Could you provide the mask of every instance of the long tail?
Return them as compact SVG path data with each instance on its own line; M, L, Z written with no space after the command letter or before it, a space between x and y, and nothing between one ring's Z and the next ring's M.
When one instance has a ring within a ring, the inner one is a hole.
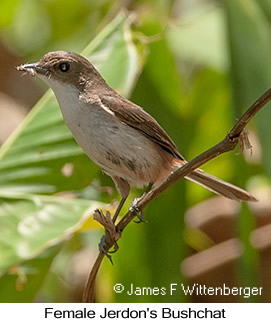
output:
M199 169L194 170L190 175L185 177L185 178L190 180L202 186L215 193L226 197L230 199L241 201L257 201L257 199L250 194L244 190L240 188L222 180L203 171Z

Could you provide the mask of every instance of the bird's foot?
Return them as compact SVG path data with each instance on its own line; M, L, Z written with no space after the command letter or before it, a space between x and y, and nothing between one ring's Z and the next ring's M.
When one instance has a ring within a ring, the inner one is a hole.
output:
M133 222L137 223L141 223L143 222L145 223L147 222L144 217L144 213L137 205L138 201L142 198L135 198L132 203L129 209L130 212L134 214L135 214L138 219L136 222L136 220Z
M95 210L93 217L98 222L104 227L105 231L105 233L101 239L100 243L99 244L99 251L105 254L107 257L111 262L113 264L111 255L109 254L116 252L119 248L117 242L120 238L121 237L121 233L116 230L116 227L111 217L110 212L106 211L106 215L103 214L102 210ZM110 249L112 246L114 250L110 251Z

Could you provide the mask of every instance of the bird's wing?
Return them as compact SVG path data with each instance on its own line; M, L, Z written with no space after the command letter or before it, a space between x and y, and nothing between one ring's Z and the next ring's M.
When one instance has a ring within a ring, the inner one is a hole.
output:
M179 153L177 148L175 144L169 136L153 117L146 112L139 106L135 104L127 99L118 95L105 95L99 98L103 105L112 111L118 119L122 122L139 131L143 134L148 138L157 144L163 149L175 157L179 159L184 160L183 156Z

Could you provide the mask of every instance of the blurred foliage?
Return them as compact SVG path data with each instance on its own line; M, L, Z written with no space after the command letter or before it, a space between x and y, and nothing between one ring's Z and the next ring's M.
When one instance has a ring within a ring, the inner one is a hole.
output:
M11 47L22 55L33 56L39 55L44 52L54 49L65 48L76 51L80 50L86 45L89 38L94 35L98 25L113 6L110 0L91 1L83 0L42 0L38 1L34 0L1 0L0 5L0 25L3 31L2 35Z
M225 2L229 40L230 54L232 67L231 74L233 97L233 110L235 118L241 114L244 108L248 106L270 87L271 81L271 67L269 63L269 59L271 51L271 36L270 21L268 21L268 11L262 10L257 1L249 0L247 2L230 0ZM240 214L239 232L244 246L244 255L240 263L240 276L244 285L252 286L259 278L258 271L258 256L256 252L250 244L250 232L255 226L255 220L253 215L249 210L247 205L243 205ZM253 121L257 127L257 132L260 138L263 152L263 165L270 178L271 172L271 168L270 164L271 156L270 142L271 140L271 133L268 128L270 123L271 115L270 109L271 105L269 102L263 112L258 114ZM238 181L240 186L244 184L250 172L249 167L243 160L239 160L235 169L239 177Z
M242 111L271 85L271 73L269 59L271 51L271 8L268 0L230 0L220 1L181 0L101 1L79 0L1 0L0 5L1 40L13 51L28 61L38 58L47 51L57 49L80 51L87 45L83 52L99 70L110 85L142 106L159 121L176 143L184 157L190 159L221 140ZM96 227L91 221L83 226L84 215L97 206L103 207L118 195L107 194L112 183L82 152L65 126L53 95L50 90L35 106L22 125L0 149L0 252L0 268L4 271L0 281L0 301L80 301L74 296L66 296L75 261L83 250L95 250L100 234L97 230L85 231ZM97 283L97 301L142 302L177 302L189 300L183 295L130 296L113 293L112 286L119 281L125 285L166 287L171 283L185 282L180 271L180 263L188 255L188 247L203 249L210 245L208 238L196 230L190 231L185 229L183 218L187 208L211 196L211 193L192 183L180 181L151 203L146 209L147 224L129 225L119 243L120 249L114 256L114 268L106 260L102 266ZM271 156L269 119L270 111L265 108L248 128L259 136L262 148L262 161L253 164L245 163L242 155L226 154L205 165L204 170L246 188L249 177L268 179L271 173L270 162ZM242 207L238 234L246 248L238 270L241 284L257 286L258 258L249 241L250 233L254 226L253 216L247 208ZM131 26L131 15L120 13L122 6L137 14L136 23ZM69 191L76 199L62 199L57 194ZM29 234L22 235L19 230L25 222ZM134 191L125 207L141 192ZM71 233L74 237L65 243Z

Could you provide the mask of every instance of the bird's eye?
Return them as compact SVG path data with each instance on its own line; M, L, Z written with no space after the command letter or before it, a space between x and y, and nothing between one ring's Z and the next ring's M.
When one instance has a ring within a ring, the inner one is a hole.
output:
M70 67L69 63L61 63L60 65L59 63L59 68L61 72L68 72L70 68Z

